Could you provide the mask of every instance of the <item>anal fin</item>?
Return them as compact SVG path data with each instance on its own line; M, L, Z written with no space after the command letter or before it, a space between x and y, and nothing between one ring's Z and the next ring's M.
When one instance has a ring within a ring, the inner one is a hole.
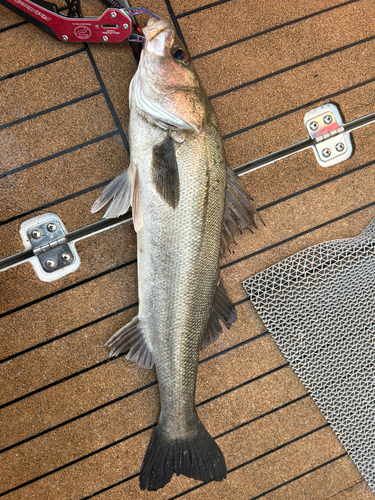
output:
M201 342L201 349L205 348L216 340L223 331L219 320L223 321L226 327L230 329L231 325L236 321L237 315L235 307L229 298L227 292L220 278L215 294L213 302L211 315L208 324L207 328Z
M110 356L115 357L124 352L130 347L130 349L126 357L126 359L133 361L143 368L150 369L153 367L154 363L152 352L140 327L138 315L127 324L121 328L107 341L106 346L111 347Z

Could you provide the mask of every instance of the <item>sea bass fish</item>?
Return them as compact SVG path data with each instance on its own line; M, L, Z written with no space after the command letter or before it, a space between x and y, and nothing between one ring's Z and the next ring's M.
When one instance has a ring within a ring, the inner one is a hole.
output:
M144 29L145 44L137 71L132 80L129 91L130 103L129 135L130 153L130 167L106 187L91 209L95 212L111 201L105 217L119 217L132 206L134 227L137 233L137 250L139 311L136 317L108 340L112 357L130 349L126 357L145 368L156 367L161 403L160 417L148 447L140 472L140 489L156 490L166 485L175 473L204 481L221 480L227 476L223 453L198 418L195 407L195 394L199 350L214 341L222 331L221 321L229 328L236 318L236 312L219 277L219 257L234 240L234 233L255 224L251 198L241 187L232 171L228 169L219 127L214 111L191 61L191 57L169 22L152 18Z

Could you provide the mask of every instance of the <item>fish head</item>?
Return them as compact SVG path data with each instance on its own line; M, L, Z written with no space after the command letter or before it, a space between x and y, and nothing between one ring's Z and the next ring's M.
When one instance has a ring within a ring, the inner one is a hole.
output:
M151 18L143 30L145 37L145 42L136 76L133 80L129 96L134 99L136 106L152 121L163 128L178 130L200 134L203 128L210 105L208 99L193 65L190 54L178 36L168 20Z

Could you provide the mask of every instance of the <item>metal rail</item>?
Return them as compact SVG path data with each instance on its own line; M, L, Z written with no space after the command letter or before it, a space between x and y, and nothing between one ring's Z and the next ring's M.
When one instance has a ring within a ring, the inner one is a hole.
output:
M232 169L240 176L260 168L291 155L304 150L315 145L316 141L310 138L287 147ZM67 241L72 243L99 233L121 224L132 221L132 213L130 209L125 215L115 219L104 219L84 227L78 229L66 235ZM31 249L10 256L0 260L0 271L7 268L12 267L25 261L34 256L33 250ZM343 125L345 132L350 132L357 129L375 122L375 112L347 123Z

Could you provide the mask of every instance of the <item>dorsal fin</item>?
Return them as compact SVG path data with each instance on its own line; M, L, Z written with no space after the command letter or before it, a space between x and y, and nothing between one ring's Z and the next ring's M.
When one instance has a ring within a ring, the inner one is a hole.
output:
M257 215L263 224L262 220L252 203L252 199L239 183L238 176L227 166L227 184L225 208L224 214L222 234L220 253L220 258L223 256L232 243L235 243L234 235L237 229L240 233L245 229L252 231L251 227L257 227L255 221L255 215Z
M227 292L220 278L215 294L212 306L212 310L206 331L202 339L201 345L201 349L203 349L216 340L223 330L219 320L222 320L227 328L230 329L231 325L236 321L237 317L235 307L229 298Z

